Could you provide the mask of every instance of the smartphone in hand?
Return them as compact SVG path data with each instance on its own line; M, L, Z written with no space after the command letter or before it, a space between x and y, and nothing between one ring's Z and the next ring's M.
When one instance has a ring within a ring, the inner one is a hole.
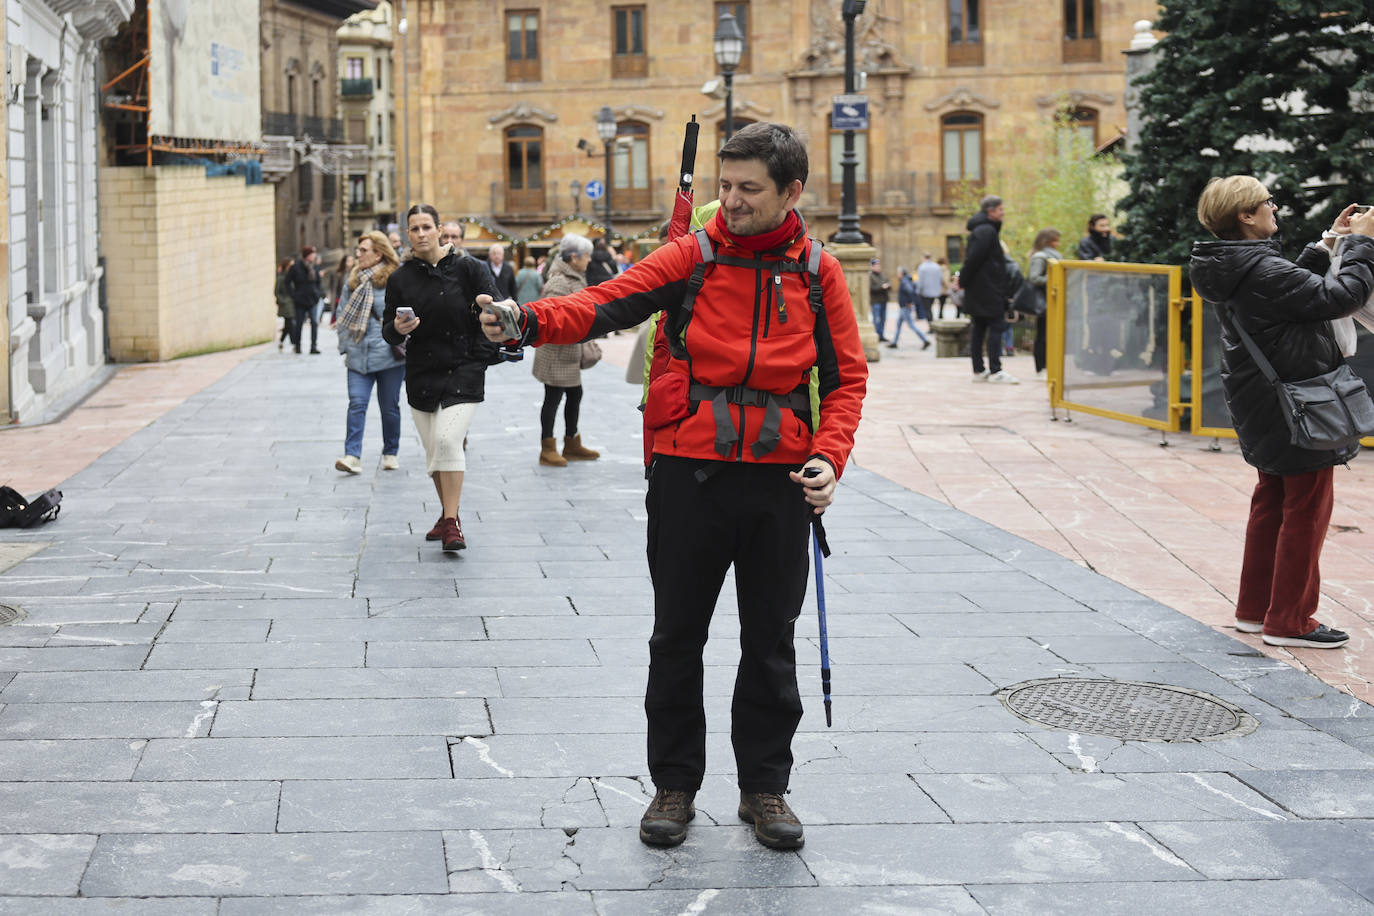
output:
M396 311L396 319L401 320L409 320L414 318L415 314L412 307L404 306L399 306Z

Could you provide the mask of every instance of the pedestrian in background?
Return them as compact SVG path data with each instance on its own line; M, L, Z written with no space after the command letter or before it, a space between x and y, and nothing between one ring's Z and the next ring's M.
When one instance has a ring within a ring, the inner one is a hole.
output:
M582 344L549 344L536 348L532 368L533 376L544 385L544 399L540 414L541 440L539 463L543 465L563 467L571 460L595 460L600 457L599 452L584 447L580 440L579 422L582 397L581 372ZM563 236L559 255L542 290L543 298L568 295L586 287L586 275L593 251L593 243L583 236L570 233ZM560 401L564 402L564 446L560 456L554 435L554 428Z
M332 294L329 299L332 317L331 324L335 324L337 320L337 312L349 291L346 285L356 265L356 256L350 252L341 257L332 277Z
M1077 244L1077 256L1078 260L1105 261L1110 259L1113 240L1109 220L1105 214L1094 214L1087 220L1087 233Z
M451 245L439 246L438 212L429 204L416 204L407 211L407 230L412 256L390 275L386 288L382 336L391 346L407 342L406 392L415 426L426 452L426 465L441 506L441 516L425 536L426 540L439 540L445 553L467 547L458 514L466 466L465 437L483 396L486 369L501 359L498 348L487 341L478 324L474 305L477 294L495 295L497 291L490 267L476 258L459 257ZM403 307L411 311L398 314Z
M295 319L295 304L290 292L287 277L288 272L294 260L290 258L284 258L279 264L274 290L278 317L283 319L282 329L279 339L279 351L283 350L285 341L293 336L293 327Z
M887 338L884 335L888 297L891 285L882 272L880 259L875 257L870 262L870 307L872 320L879 342L886 342Z
M394 229L388 231L388 240L399 257L402 261L409 257L409 252L403 244L401 233Z
M946 257L939 257L936 262L940 269L942 284L939 299L939 308L937 312L937 317L943 318L945 314L945 306L951 297L951 293L954 287L952 271ZM956 317L958 317L958 307L956 306Z
M945 289L945 279L939 265L932 260L930 253L925 252L917 269L915 282L918 295L917 310L918 316L929 323L934 318L934 307Z
M451 245L456 253L460 256L469 256L464 248L465 230L463 223L456 220L446 221L441 227L440 234L440 245Z
M923 350L931 345L929 340L916 325L913 314L916 310L919 297L916 283L908 269L904 267L899 267L900 276L898 290L899 311L893 338L887 347L897 349L903 323L908 325L923 343Z
M1266 645L1333 649L1347 644L1348 634L1315 621L1320 595L1319 559L1333 506L1333 466L1347 462L1359 452L1359 443L1337 450L1305 449L1292 444L1281 401L1239 334L1243 328L1281 380L1299 381L1334 371L1343 361L1330 321L1359 312L1374 288L1374 210L1356 214L1354 203L1342 211L1321 243L1308 244L1294 263L1284 258L1277 240L1276 204L1265 185L1250 175L1211 179L1198 201L1198 220L1219 240L1194 242L1189 273L1195 289L1214 307L1222 331L1222 387L1244 459L1258 470L1247 527L1235 621L1238 631L1259 634ZM1340 267L1328 275L1334 239L1344 235Z
M344 283L345 298L336 311L338 346L345 358L348 399L344 456L336 460L335 469L352 474L361 473L361 453L367 410L375 384L382 427L382 466L384 470L397 470L400 433L399 395L405 374L405 362L383 338L382 329L387 281L400 263L386 236L376 230L363 234L358 241L355 264Z
M318 355L318 334L319 314L317 310L324 295L321 285L319 258L315 248L307 245L302 248L301 255L293 264L287 273L287 283L296 308L296 319L293 328L292 340L295 353L301 353L302 338L304 322L308 319L311 325L310 353Z
M524 260L523 267L516 273L516 301L521 304L529 302L539 298L543 283L536 267L535 258L527 255Z
M1005 204L1000 197L989 195L981 199L979 211L967 221L968 236L965 258L959 274L959 284L965 293L962 310L970 316L970 350L974 380L1016 385L1019 381L1001 368L1003 334L1007 328L1006 316L1011 297L1011 280L1006 267L1007 260L1000 239L1000 232L1005 211ZM983 351L986 346L987 363L985 368Z
M1039 307L1035 320L1035 337L1032 349L1037 377L1046 370L1046 341L1047 287L1048 265L1050 261L1062 259L1057 247L1062 234L1055 228L1047 228L1039 231L1034 239L1029 260L1027 281L1033 290Z
M490 246L486 265L492 276L495 285L502 298L515 298L516 293L514 272L510 265L505 262L505 253L504 248L501 244L497 243Z
M615 260L615 256L605 238L595 239L586 279L587 285L597 285L615 276L619 273Z

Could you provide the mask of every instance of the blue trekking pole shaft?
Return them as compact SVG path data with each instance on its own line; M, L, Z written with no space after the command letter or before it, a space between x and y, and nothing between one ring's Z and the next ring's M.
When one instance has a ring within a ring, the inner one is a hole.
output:
M827 727L832 727L831 672L828 651L828 639L821 540L818 523L813 529L813 549L815 569L821 663L821 674L825 713Z
M825 713L827 727L832 727L831 673L828 649L828 636L824 587L823 556L830 552L821 517L813 513L811 517L816 585L822 684ZM802 471L803 478L811 478L820 474L820 468L810 467Z

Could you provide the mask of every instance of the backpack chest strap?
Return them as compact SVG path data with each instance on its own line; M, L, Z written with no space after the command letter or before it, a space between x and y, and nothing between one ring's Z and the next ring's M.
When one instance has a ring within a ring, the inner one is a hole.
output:
M742 386L722 387L708 385L693 381L689 388L689 399L694 402L710 401L716 429L714 448L723 457L728 456L732 447L742 439L729 409L730 404L765 408L763 424L751 450L755 458L759 459L775 450L781 440L781 408L786 407L805 423L809 420L810 400L808 386L801 386L783 395Z

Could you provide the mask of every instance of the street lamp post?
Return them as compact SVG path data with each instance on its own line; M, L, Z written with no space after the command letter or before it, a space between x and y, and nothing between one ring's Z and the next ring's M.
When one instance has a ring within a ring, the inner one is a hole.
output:
M403 132L403 164L402 173L404 198L400 210L398 222L405 226L404 214L409 207L411 198L410 175L409 120L408 118L410 94L408 88L407 41L408 25L406 0L401 1L401 17L396 27L401 37L401 63L403 86L402 128Z
M713 46L715 59L722 73L725 87L724 132L726 142L730 139L734 131L733 114L733 74L738 66L744 49L745 39L733 14L727 11L721 11L713 41Z
M855 136L852 128L843 131L842 176L842 193L841 210L835 242L842 244L863 244L864 239L859 229L859 218L857 213ZM864 10L867 0L844 0L842 10L845 30L844 91L847 96L855 93L854 38L854 21Z
M608 106L602 106L596 117L596 127L598 135L603 143L605 164L604 209L604 220L606 240L609 245L612 235L611 217L612 201L612 180L611 167L612 145L616 138L618 127L613 110Z

